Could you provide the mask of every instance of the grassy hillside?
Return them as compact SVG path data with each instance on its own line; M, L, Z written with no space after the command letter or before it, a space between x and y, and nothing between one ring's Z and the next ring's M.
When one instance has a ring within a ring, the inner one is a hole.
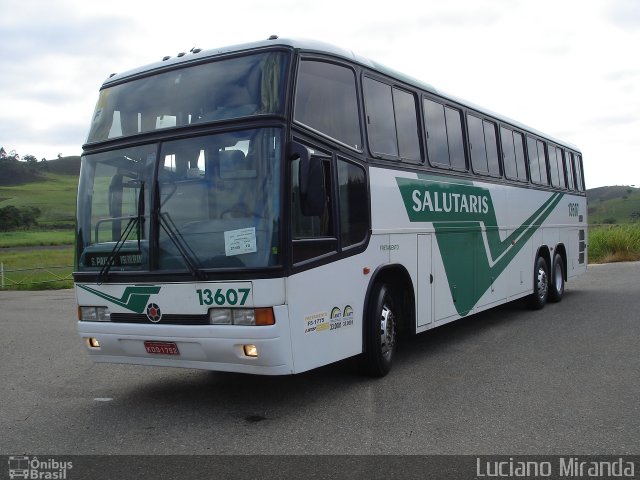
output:
M13 162L0 162L0 178L6 178L12 175L12 185L0 185L0 208L12 205L18 207L35 206L42 212L38 220L40 228L73 228L75 221L75 214L78 176L80 161L79 157L66 157L61 159L48 161L46 169L42 168L35 171L25 165L20 165L16 168Z
M625 186L616 186L614 187L601 187L593 189L587 191L588 211L588 220L590 224L625 224L635 222L640 222L640 188L629 187Z

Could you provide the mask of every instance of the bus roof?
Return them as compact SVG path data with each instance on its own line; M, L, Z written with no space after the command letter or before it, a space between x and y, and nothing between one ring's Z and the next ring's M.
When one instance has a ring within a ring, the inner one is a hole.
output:
M518 128L547 139L580 153L580 149L576 146L565 141L559 140L512 119L445 92L423 81L402 73L352 51L321 41L306 39L280 38L274 35L268 39L260 41L204 50L194 48L188 53L180 53L175 57L166 57L160 61L133 69L119 74L113 74L103 83L103 88L127 79L159 70L175 67L182 64L198 63L218 56L278 46L306 52L314 52L332 56L359 64L404 83L439 96L443 98L481 113Z

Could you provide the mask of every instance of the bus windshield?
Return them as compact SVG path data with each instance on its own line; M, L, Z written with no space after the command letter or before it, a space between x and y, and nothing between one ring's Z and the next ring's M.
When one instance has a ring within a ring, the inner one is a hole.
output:
M78 197L78 270L100 273L119 271L172 271L217 269L260 268L280 265L280 178L282 130L277 128L262 128L208 135L126 148L83 156Z
M284 109L284 85L289 55L283 52L269 52L230 58L169 71L104 88L100 93L93 116L87 142L91 143L161 129L263 114L282 114Z

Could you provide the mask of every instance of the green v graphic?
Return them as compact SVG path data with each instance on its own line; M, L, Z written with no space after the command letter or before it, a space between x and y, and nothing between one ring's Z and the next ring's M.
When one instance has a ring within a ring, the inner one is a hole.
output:
M147 303L151 295L159 293L161 286L132 286L126 287L121 297L117 298L84 285L78 284L78 287L96 295L112 303L127 309L136 313L143 313L147 305Z
M494 206L488 189L466 184L455 184L439 183L396 177L410 222L432 222L456 311L462 316L467 315L527 242L535 233L561 200L564 194L555 192L517 228L505 239L501 240Z

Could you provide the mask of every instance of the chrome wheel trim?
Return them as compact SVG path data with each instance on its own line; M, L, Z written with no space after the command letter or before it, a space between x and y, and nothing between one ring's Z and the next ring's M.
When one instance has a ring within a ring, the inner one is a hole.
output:
M380 340L381 354L385 359L389 359L392 354L396 339L396 323L395 316L389 305L385 302L382 308L380 322Z
M537 274L537 289L540 300L544 300L548 293L548 283L547 274L544 268L540 267L539 266Z

